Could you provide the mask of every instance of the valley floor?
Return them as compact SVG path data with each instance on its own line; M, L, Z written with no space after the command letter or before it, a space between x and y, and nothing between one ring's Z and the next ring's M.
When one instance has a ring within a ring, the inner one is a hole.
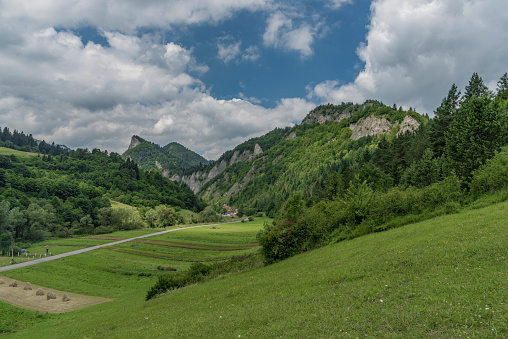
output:
M66 338L113 337L223 338L242 337L262 338L397 337L409 338L440 337L508 338L508 201L483 208L440 217L384 232L368 235L302 254L273 265L225 276L206 283L186 287L145 302L144 295L154 279L134 274L123 275L119 269L135 272L136 260L133 255L131 265L118 266L119 256L131 255L104 250L104 249L65 259L59 266L39 265L37 272L29 268L7 272L11 278L27 279L57 288L63 284L72 284L73 292L113 298L114 301L63 314L52 315L22 310L0 302L0 329L9 327L15 330L11 337ZM187 234L179 233L181 242L190 239L190 229ZM223 244L232 240L216 233ZM202 242L211 239L200 234ZM248 237L239 242L248 243Z

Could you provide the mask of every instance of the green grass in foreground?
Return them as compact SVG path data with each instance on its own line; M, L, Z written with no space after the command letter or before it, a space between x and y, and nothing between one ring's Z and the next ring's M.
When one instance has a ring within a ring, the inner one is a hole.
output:
M11 336L44 338L125 337L223 338L242 337L324 338L333 337L376 337L504 338L508 337L508 203L504 202L481 209L441 217L376 234L372 234L305 253L273 265L220 278L213 281L176 290L148 302L142 301L146 291L144 280L139 277L117 275L116 285L103 287L103 263L81 258L86 266L74 265L80 268L84 277L93 277L87 286L84 282L79 289L92 294L118 298L111 302L37 321L30 314L27 320L30 325ZM63 275L69 268L69 263L63 263L58 269L45 271L44 276L54 275L53 282L60 281L62 285L70 283L74 274ZM9 276L43 275L38 267L38 272L13 271Z

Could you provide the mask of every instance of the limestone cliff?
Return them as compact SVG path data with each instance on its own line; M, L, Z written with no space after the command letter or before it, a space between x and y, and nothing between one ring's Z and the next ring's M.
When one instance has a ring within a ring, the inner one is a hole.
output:
M169 180L186 183L194 193L199 192L203 186L218 175L222 173L227 167L232 165L238 162L247 162L251 161L258 155L264 153L259 144L255 144L254 151L246 150L240 153L238 150L234 152L229 162L223 160L216 164L208 171L199 171L195 172L190 175L186 175L182 176L174 174Z
M420 125L418 121L412 117L410 116L405 116L404 119L400 125L400 129L398 133L398 135L406 133L408 131L412 132L416 131L419 127Z
M311 112L310 112L308 116L301 122L303 123L310 124L317 123L322 124L328 121L340 122L342 120L350 118L352 114L347 110L339 114L335 113L329 114L324 114L319 111L315 110Z
M373 136L382 134L386 134L390 133L393 126L385 117L379 118L372 115L362 119L357 123L349 126L353 133L350 138L353 140L357 140L363 137L368 136Z
M353 140L357 140L363 137L368 136L374 136L383 134L387 134L391 133L393 129L399 127L398 135L409 131L413 132L418 129L420 125L418 121L409 115L404 117L403 121L400 123L396 122L391 124L385 117L378 117L371 115L361 119L355 124L351 124L349 127L353 133L352 132L351 139Z
M142 140L139 140L141 139L134 135L133 135L131 139L130 146L129 144L128 150L129 150L136 147L137 146L142 143Z

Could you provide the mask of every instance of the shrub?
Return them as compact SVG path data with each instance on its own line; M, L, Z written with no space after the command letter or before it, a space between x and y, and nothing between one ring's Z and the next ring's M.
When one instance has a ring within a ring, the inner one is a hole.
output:
M487 163L473 173L473 177L470 186L471 191L474 196L478 196L490 192L494 192L502 189L508 187L508 147L505 147L491 159L486 162Z

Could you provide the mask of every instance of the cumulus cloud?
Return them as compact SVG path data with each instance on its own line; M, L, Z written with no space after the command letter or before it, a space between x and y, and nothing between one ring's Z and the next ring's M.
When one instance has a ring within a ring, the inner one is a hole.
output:
M252 62L257 61L260 57L260 53L258 47L254 45L249 47L244 50L241 49L242 41L234 42L227 42L229 39L229 37L225 37L217 44L218 52L217 57L227 64L228 63L233 62L237 64L241 62Z
M362 101L370 98L382 100L387 104L395 103L415 107L422 112L432 113L454 82L460 87L464 88L473 72L478 72L486 83L494 83L506 70L506 61L508 57L508 45L499 42L507 40L507 26L508 18L504 0L493 0L489 1L473 0L468 1L456 0L443 1L437 0L375 0L371 6L371 21L365 43L359 46L357 53L364 65L363 69L353 83L341 83L336 80L325 81L309 89L310 96L327 102Z
M149 135L151 140L157 140L168 135L181 137L186 136L193 136L188 139L187 147L203 152L205 157L212 159L218 158L225 150L233 148L245 140L265 133L276 127L284 127L299 122L315 105L301 98L283 99L273 108L265 108L242 99L218 100L206 94L202 94L195 97L193 101L180 106L173 103L166 103L161 108L164 114L153 126L152 130L146 130L143 135ZM166 127L161 130L159 126Z
M271 15L267 20L267 26L264 33L263 38L264 45L270 47L283 48L287 50L293 50L299 52L302 58L310 57L314 52L312 48L312 45L315 39L318 34L323 23L319 21L313 25L311 25L304 21L297 22L298 15L295 13L285 13L281 11L277 11Z
M74 27L85 24L110 30L118 30L124 32L133 32L140 27L155 27L170 28L175 25L185 24L183 25L197 24L205 22L217 22L229 18L235 13L241 10L259 10L267 7L271 1L267 0L238 0L234 1L200 0L176 0L168 1L154 0L136 1L114 0L74 0L58 1L36 0L30 2L18 0L6 0L2 1L0 18L5 21L34 25L41 27Z

